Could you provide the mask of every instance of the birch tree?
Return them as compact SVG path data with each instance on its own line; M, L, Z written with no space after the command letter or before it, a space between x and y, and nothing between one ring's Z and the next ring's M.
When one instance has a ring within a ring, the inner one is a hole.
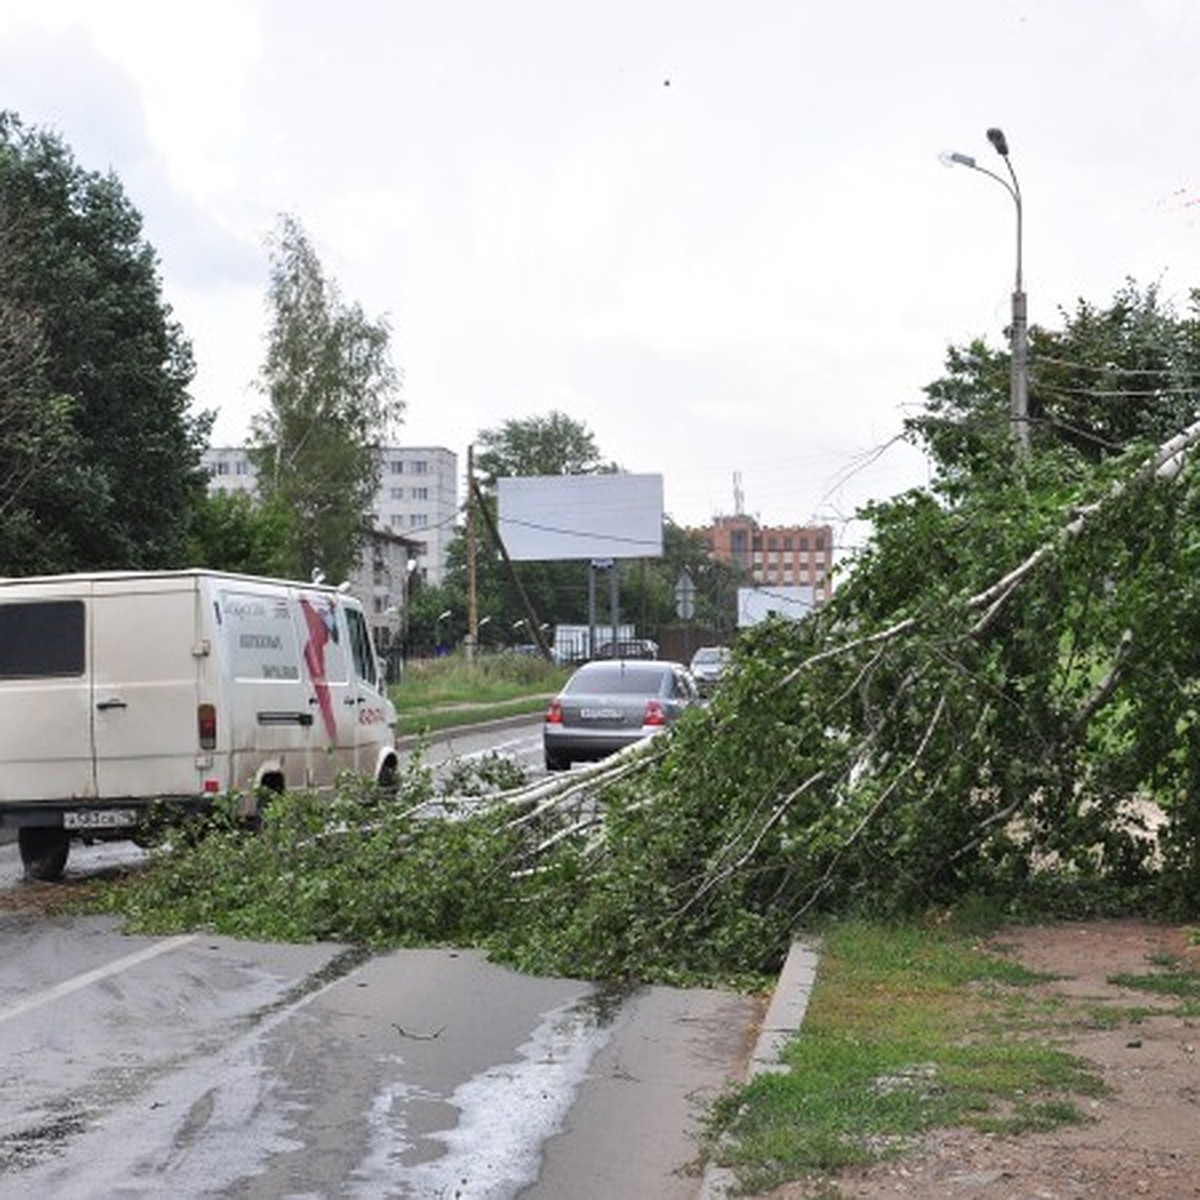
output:
M385 318L369 319L360 306L343 301L337 284L327 277L313 245L297 219L283 215L273 240L268 298L272 319L259 385L267 405L252 422L251 449L264 501L291 513L287 560L291 572L303 578L319 570L333 582L345 578L370 532L372 504L379 484L380 448L400 420L399 376L390 358L390 326Z

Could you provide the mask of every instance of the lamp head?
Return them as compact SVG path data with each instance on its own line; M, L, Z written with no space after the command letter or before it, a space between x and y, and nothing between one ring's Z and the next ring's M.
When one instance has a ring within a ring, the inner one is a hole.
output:
M975 168L976 164L975 159L971 156L955 151L946 150L939 153L939 159L944 166L951 167L957 165L963 165L968 167Z
M1008 146L1005 136L1002 130L997 127L987 129L986 134L987 138L1001 156L1007 158L1009 153Z

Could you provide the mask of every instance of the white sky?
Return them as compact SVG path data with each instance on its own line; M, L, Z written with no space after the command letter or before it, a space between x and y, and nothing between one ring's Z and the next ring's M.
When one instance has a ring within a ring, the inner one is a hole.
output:
M1004 128L1025 199L1024 267L1031 323L1053 324L1080 297L1105 305L1125 278L1158 283L1181 307L1196 284L1200 200L1200 3L1184 0L209 0L0 0L0 104L63 136L84 168L117 172L159 256L165 295L195 347L197 407L218 410L214 441L239 444L260 398L250 389L262 357L268 261L264 240L281 211L298 216L345 298L390 321L408 409L399 442L464 450L479 430L558 409L587 424L604 456L631 471L663 473L667 513L686 525L732 510L734 472L740 472L747 510L769 524L846 519L861 502L925 480L923 461L907 446L878 454L941 371L946 347L979 336L1002 345L1015 267L1015 207L997 183L963 168L944 169L937 153L952 147L1003 173L984 130Z

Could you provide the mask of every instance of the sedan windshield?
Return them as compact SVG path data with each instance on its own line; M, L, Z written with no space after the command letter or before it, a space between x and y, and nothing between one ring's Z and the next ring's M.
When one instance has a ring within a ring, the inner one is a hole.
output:
M659 693L662 677L661 669L647 671L620 664L613 664L578 671L567 683L563 693L582 694L620 694L653 695Z

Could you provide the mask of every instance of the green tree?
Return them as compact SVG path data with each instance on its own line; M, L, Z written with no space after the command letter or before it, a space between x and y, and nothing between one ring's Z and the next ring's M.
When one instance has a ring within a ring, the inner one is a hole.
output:
M1072 314L1064 312L1061 330L1034 326L1029 333L1029 407L1034 447L1043 454L1063 451L1081 467L1118 455L1136 443L1159 442L1190 421L1200 377L1200 291L1190 293L1187 315L1179 316L1152 285L1143 291L1128 280L1105 308L1080 300ZM910 432L924 443L945 487L1010 460L1003 443L1010 437L1008 387L1010 357L977 341L966 347L949 349L944 377L928 386L926 410L907 422Z
M663 554L661 558L633 560L622 565L622 603L629 617L650 636L667 627L679 625L675 590L682 572L686 569L695 587L693 625L727 641L735 633L737 617L737 588L748 581L746 573L735 565L710 557L704 536L698 531L681 527L667 517L663 527Z
M72 407L68 398L51 395L45 375L46 349L38 317L7 296L0 294L0 547L0 571L10 574L26 574L55 569L66 557L68 548L54 529L39 529L39 513L51 504L56 483L64 470L78 461L78 443L71 421ZM0 203L0 281L15 269L13 234L6 208Z
M205 478L199 463L210 421L190 414L188 389L193 371L190 347L161 297L155 252L142 238L142 223L115 176L84 171L56 135L26 128L15 114L0 111L0 223L4 228L0 318L10 353L15 339L27 348L3 396L9 488L3 556L9 570L175 566L185 561L191 514L203 495ZM30 461L40 464L37 479L27 470Z
M369 320L359 305L343 303L337 285L326 277L312 244L296 218L282 216L273 244L269 297L273 318L260 385L268 406L252 422L252 453L263 499L292 513L287 557L289 573L305 577L318 568L330 579L341 579L349 572L369 534L369 516L379 481L379 449L402 414L398 375L391 362L387 320Z
M192 564L213 569L278 578L288 575L287 547L291 538L291 515L277 503L263 503L242 492L208 495L196 511L189 560Z
M493 492L497 478L504 477L572 475L611 472L618 468L601 460L594 436L585 424L558 411L552 411L548 415L508 420L498 427L480 431L476 438L475 465L482 487Z

